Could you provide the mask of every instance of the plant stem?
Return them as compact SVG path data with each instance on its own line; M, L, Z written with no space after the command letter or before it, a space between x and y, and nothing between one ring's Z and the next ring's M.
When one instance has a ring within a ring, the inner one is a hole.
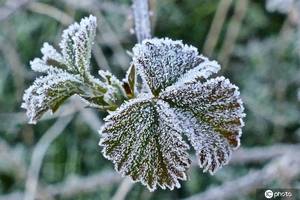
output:
M135 26L135 32L137 39L139 43L143 40L146 39L151 38L151 28L150 21L149 8L149 4L148 0L133 0L133 4L132 6L134 18Z

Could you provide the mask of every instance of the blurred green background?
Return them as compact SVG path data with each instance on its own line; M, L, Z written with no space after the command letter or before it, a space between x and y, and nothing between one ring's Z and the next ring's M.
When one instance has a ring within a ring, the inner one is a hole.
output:
M182 199L205 191L209 188L237 179L254 170L260 170L272 160L231 163L211 176L195 166L189 170L189 180L182 182L182 187L173 191L159 189L152 193L139 183L132 185L115 173L111 162L103 158L98 145L99 137L98 130L106 113L101 113L94 109L86 108L74 98L69 101L53 116L47 115L36 125L28 125L24 110L20 108L23 92L33 81L39 75L30 70L29 62L35 57L41 57L40 49L45 41L58 47L62 32L70 23L90 14L97 16L99 22L92 60L94 75L100 68L112 71L121 79L129 66L130 58L126 52L131 50L136 41L135 36L130 33L133 25L130 0L107 1L95 0L48 0L40 1L18 0L0 0L0 199L22 199L26 183L30 185L27 174L33 155L34 150L47 130L59 134L46 150L45 156L42 160L38 181L38 193L43 194L37 199L141 199L145 200ZM223 66L220 74L230 78L232 82L239 86L246 109L245 125L241 142L243 148L252 148L282 144L296 144L300 142L300 106L298 96L298 89L300 84L300 12L299 1L295 0L293 6L285 12L267 9L265 0L150 0L152 15L153 36L183 40L186 43L196 46L203 54L219 61ZM287 181L275 179L257 187L287 187L300 188L299 172ZM250 190L231 199L255 199L255 187ZM74 184L83 190L73 189L73 193L69 194L63 191L66 185ZM298 149L293 152L295 157L300 157Z

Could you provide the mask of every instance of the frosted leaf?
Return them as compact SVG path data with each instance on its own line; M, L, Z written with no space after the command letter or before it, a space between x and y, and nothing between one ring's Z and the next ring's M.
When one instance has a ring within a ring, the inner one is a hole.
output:
M186 130L186 134L197 152L199 158L200 166L213 173L220 167L227 163L232 149L236 149L240 143L241 129L243 125L244 110L238 89L238 88L230 83L229 80L223 77L219 77L202 83L200 81L182 85L178 87L172 86L168 88L160 96L160 98L166 101L175 108L182 122L183 129Z
M41 51L43 55L42 59L38 58L36 58L30 62L30 63L32 70L45 73L50 70L57 69L63 69L68 70L68 67L67 67L63 58L61 54L57 52L55 48L47 43L44 43L42 49L41 47Z
M123 80L123 88L124 88L126 93L129 98L133 98L135 95L137 89L136 86L137 78L136 69L134 65L131 65L126 74L126 76Z
M44 77L38 78L30 88L26 90L23 98L25 103L21 104L23 108L27 109L27 114L30 120L30 123L34 123L49 109L54 112L65 99L75 94L77 94L81 97L91 106L107 110L115 110L118 106L122 104L126 96L122 87L122 83L109 73L103 73L106 77L101 81L90 74L89 67L90 63L92 46L96 30L96 18L92 16L82 19L80 23L75 23L69 26L63 33L63 38L60 44L62 50L62 54L56 51L55 48L47 43L44 44L41 50L43 57L41 58L36 58L30 62L32 70L48 74Z
M124 96L126 96L125 92L122 86L122 82L117 79L114 75L107 71L100 70L99 72L98 72L101 78L101 82L105 84L106 91L104 95L104 100L107 102L112 103L110 104L120 105L122 104L124 100Z
M80 24L76 23L69 26L68 29L64 30L63 34L63 38L60 44L62 51L63 56L66 61L67 65L73 68L82 74L88 69L90 64L91 52L92 46L96 31L97 24L95 16L89 16L81 20Z
M153 94L158 95L162 90L178 81L180 78L190 70L194 69L193 74L196 73L198 77L207 78L212 74L217 72L221 67L215 62L211 62L203 56L198 54L196 47L185 45L180 41L174 41L170 39L166 38L162 39L155 38L153 39L148 39L144 40L141 44L137 44L133 49L133 63L137 68L139 72L145 80L150 88ZM182 79L186 80L190 76L185 76ZM191 79L196 78L194 77L190 77Z
M81 81L74 76L62 71L56 72L58 71L51 71L47 76L41 77L35 80L32 86L27 89L23 97L23 102L21 107L27 110L27 115L29 118L29 123L35 124L38 119L46 112L49 110L55 112L61 103L69 97L76 93L80 93L79 88Z
M208 171L213 174L220 168L224 165L227 164L230 158L232 151L231 147L227 139L222 135L215 132L211 126L205 123L200 123L195 116L189 112L184 111L181 109L177 109L177 115L181 121L181 125L187 136L191 144L194 148L198 157L198 161L199 165L203 170L204 172Z
M103 153L106 158L113 161L116 169L123 175L128 175L135 181L139 181L148 187L151 192L159 186L164 189L167 187L172 190L175 187L180 188L179 180L186 180L186 170L190 164L187 151L189 147L182 139L181 136L182 131L178 124L177 119L173 111L169 108L168 104L160 100L156 101L146 97L132 100L120 107L117 111L112 113L105 119L106 123L100 132L102 137L100 144L103 148Z

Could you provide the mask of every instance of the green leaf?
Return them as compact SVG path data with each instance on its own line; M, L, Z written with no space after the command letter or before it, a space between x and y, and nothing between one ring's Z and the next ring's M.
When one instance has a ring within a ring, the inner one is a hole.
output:
M96 28L97 24L95 16L89 16L81 20L80 24L76 23L69 26L63 33L63 38L60 44L61 50L62 48L62 53L67 65L75 71L84 76L87 71L88 71L90 63L91 54L92 46L96 32Z
M140 44L135 45L133 49L133 63L137 68L137 69L148 85L152 93L156 96L167 87L172 85L178 81L184 82L186 78L194 78L195 74L197 77L208 78L212 74L217 72L221 67L214 61L209 61L206 57L199 55L197 49L192 46L185 45L180 41L174 41L167 38L161 39L155 38L145 40ZM192 73L187 73L192 70Z
M109 73L105 73L105 79L101 81L90 74L89 68L91 56L92 46L96 31L96 18L91 16L81 20L80 24L76 23L71 25L64 31L62 40L60 44L62 50L62 54L58 53L55 48L45 42L41 50L43 55L42 59L36 58L30 62L31 68L35 71L48 74L44 77L38 78L29 89L26 90L23 98L24 102L21 106L26 109L31 123L35 123L47 110L52 110L54 113L66 99L74 94L78 94L80 96L91 106L107 110L114 110L123 102L126 97L122 87L122 83L111 74Z
M160 98L169 103L176 111L176 115L180 117L181 125L192 145L195 149L199 157L199 164L205 171L209 170L210 173L214 173L219 168L226 164L230 157L232 150L237 148L240 143L241 129L244 124L242 118L246 115L242 112L244 111L238 88L230 83L229 80L223 77L219 77L202 83L200 81L181 85L180 87L172 86L166 89L166 91L161 94Z
M145 99L132 100L122 106L117 111L112 113L105 119L106 123L100 132L102 137L100 144L103 148L103 153L106 158L114 162L116 170L120 172L124 175L128 175L135 181L140 181L152 191L159 186L164 189L167 187L171 189L175 187L180 187L179 180L186 180L186 169L191 165L186 150L190 147L181 139L181 128L177 125L178 122L174 113L165 102L159 100L157 101L145 98Z
M137 80L136 70L135 66L132 64L128 70L126 76L124 80L123 78L123 87L126 93L129 98L133 98L135 96L136 90L136 78Z
M56 71L51 73L44 77L41 77L35 80L32 86L27 89L23 97L24 102L22 104L22 108L27 109L27 115L30 119L29 123L35 124L38 119L46 112L50 110L54 113L58 108L65 100L71 96L76 93L81 93L79 88L81 81L74 76L62 71L58 71L61 73L57 73Z

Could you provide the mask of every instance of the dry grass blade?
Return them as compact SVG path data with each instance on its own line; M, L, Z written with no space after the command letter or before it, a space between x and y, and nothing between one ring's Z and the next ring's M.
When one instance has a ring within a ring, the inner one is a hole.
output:
M42 137L37 144L34 149L32 154L31 163L29 167L28 172L25 188L25 200L34 200L38 184L39 174L42 164L42 162L48 148L51 144L63 131L72 119L73 115L70 116L58 118L56 122L52 125Z

